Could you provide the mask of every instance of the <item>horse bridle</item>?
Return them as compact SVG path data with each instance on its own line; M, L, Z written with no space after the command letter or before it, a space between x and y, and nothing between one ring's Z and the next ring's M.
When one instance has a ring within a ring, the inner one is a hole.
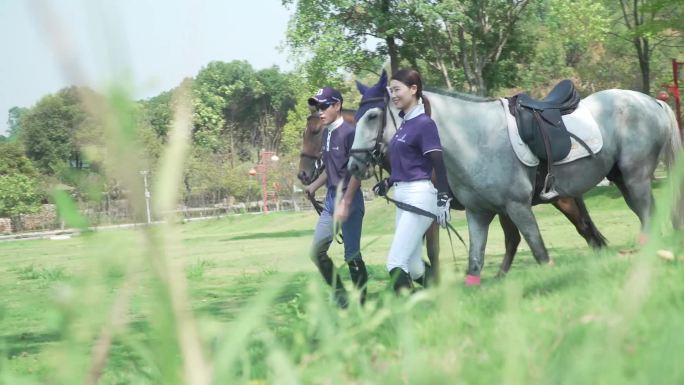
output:
M374 103L380 101L384 102L381 111L381 124L376 137L374 145L371 147L350 150L350 156L361 163L365 163L367 169L372 167L375 177L379 182L382 178L382 165L384 161L384 153L382 147L385 126L387 123L387 112L389 112L390 117L395 128L396 131L397 127L397 123L391 110L388 110L389 96L385 96L381 97L373 97L361 101L360 106L365 104ZM380 165L380 177L375 171L375 166ZM357 154L365 154L367 159L361 159Z
M313 160L313 165L314 165L312 173L310 177L310 181L311 183L317 179L321 174L324 169L323 159L321 155L317 156L309 154L304 152L300 152L300 158L305 158Z

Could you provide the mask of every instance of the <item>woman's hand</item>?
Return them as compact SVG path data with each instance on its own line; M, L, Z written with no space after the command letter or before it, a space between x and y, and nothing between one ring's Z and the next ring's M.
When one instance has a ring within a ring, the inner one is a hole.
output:
M379 196L385 196L391 187L388 178L386 178L375 184L372 189L375 194Z
M441 227L446 228L448 223L451 219L450 214L450 203L452 199L448 193L438 193L437 200L438 211L437 214L437 222Z

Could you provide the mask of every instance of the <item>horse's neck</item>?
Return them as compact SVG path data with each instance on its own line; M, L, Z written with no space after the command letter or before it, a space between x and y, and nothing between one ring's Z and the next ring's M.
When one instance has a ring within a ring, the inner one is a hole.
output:
M456 135L455 129L464 136L464 139L471 138L475 138L483 134L500 130L502 124L505 124L505 116L503 108L500 101L494 100L479 99L479 97L466 95L462 98L457 96L451 96L425 92L431 104L431 117L436 123L441 135L446 134ZM472 100L468 100L469 97L475 98Z

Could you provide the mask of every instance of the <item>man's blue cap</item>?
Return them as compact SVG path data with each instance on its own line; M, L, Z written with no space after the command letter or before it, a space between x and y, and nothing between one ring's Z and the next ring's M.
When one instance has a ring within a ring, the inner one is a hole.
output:
M337 90L333 88L329 87L325 87L320 89L316 95L308 99L308 104L312 106L316 106L320 104L333 104L339 102L343 100L341 93Z

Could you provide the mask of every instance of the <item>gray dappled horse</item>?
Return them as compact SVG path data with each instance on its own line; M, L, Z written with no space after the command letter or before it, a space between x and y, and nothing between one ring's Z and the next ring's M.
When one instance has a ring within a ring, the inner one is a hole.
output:
M522 233L538 263L550 263L550 259L531 208L533 200L537 167L527 167L517 159L508 137L506 114L500 101L456 93L448 94L424 92L431 105L432 117L438 126L450 186L458 208L465 209L470 239L468 275L479 276L484 262L484 254L489 225L495 215L499 214L506 236L506 255L502 264L502 272L509 267L520 239L517 230ZM582 100L597 122L603 138L603 148L593 157L586 157L567 164L555 166L555 187L561 197L579 198L606 177L617 185L628 205L640 220L642 233L648 230L653 201L651 190L651 178L662 152L667 166L672 165L682 146L674 114L668 106L649 96L633 91L612 89L595 93ZM365 176L369 164L377 160L373 153L384 152L396 129L397 109L388 104L386 72L383 72L378 83L370 88L357 83L362 98L357 116L357 126L353 149L356 153L349 163L349 170L358 177Z

